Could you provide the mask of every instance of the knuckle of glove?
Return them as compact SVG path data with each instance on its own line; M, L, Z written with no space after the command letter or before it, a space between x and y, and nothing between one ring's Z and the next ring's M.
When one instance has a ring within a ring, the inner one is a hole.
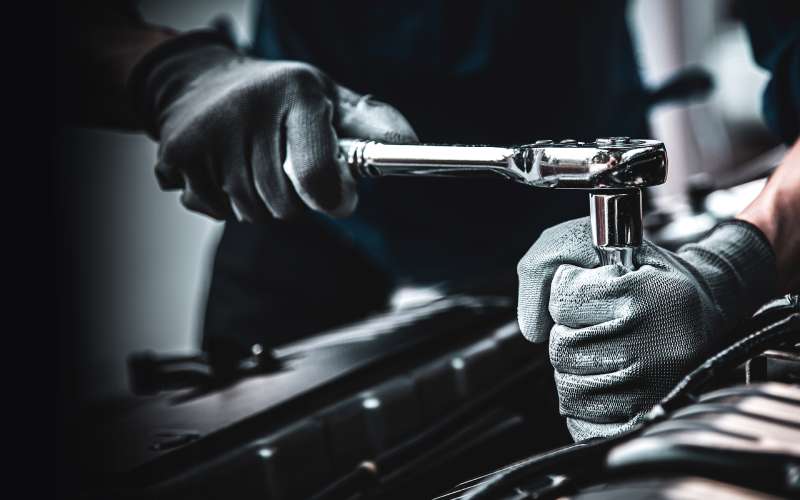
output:
M660 398L647 387L643 387L635 375L636 367L632 366L615 372L591 375L578 375L556 372L554 377L559 398L559 410L562 415L596 423L623 423L652 407Z
M187 186L182 192L180 197L180 201L183 206L189 210L196 212L201 213L218 220L224 220L231 212L225 205L221 205L198 195L191 187Z
M198 131L190 127L183 127L163 139L159 148L159 158L155 168L156 178L162 190L182 190L190 192L184 195L189 204L183 203L189 208L196 211L207 212L195 208L199 203L203 204L207 200L203 200L202 191L207 189L212 181L205 168L205 162L200 159L209 156L204 154L204 147L205 141L198 141Z
M184 184L183 179L178 170L165 160L159 160L155 167L155 175L160 188L165 191L182 189Z
M230 215L232 208L225 191L234 175L224 159L232 156L229 144L222 140L223 135L220 131L219 121L204 115L197 115L181 124L173 124L169 134L162 139L159 152L159 160L156 166L156 177L162 189L182 189L181 203L190 210L202 213L217 219L223 219ZM215 148L219 151L215 154L210 153Z
M618 371L632 365L635 361L635 354L626 348L627 339L625 333L627 319L617 319L608 322L584 328L574 329L557 324L552 327L549 340L549 357L552 365L557 372L566 374L581 375L593 375Z
M585 252L581 247L586 245L584 235L588 226L588 218L569 221L546 229L518 263L517 270L519 282L518 305L518 322L523 335L532 342L545 342L552 322L548 309L550 297L551 282L558 266L566 262L581 262L586 260L582 256ZM591 252L591 237L589 233L588 245Z
M549 311L555 323L577 328L603 323L624 315L627 310L629 287L626 280L620 279L626 271L619 266L604 266L597 268L588 269L566 264L558 267L553 277L549 305Z
M591 247L591 225L588 217L584 217L575 219L558 224L547 229L542 232L541 239L552 242L558 242L563 244L567 244L571 247L582 247L587 246Z
M554 226L545 230L517 264L517 271L521 281L535 281L544 277L551 278L560 264L570 260L570 254L586 244L576 233L584 233L584 219L578 219ZM591 247L591 235L588 243ZM584 253L580 249L578 253Z
M276 71L283 83L293 94L301 95L321 95L326 94L327 85L327 78L321 70L309 64L300 62L284 62Z

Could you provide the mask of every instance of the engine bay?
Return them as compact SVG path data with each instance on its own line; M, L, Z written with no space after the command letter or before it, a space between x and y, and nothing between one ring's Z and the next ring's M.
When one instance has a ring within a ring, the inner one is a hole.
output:
M652 419L617 437L573 444L561 417L545 348L528 342L519 334L512 297L474 293L449 295L425 304L394 311L274 350L268 364L250 358L251 371L240 379L214 384L187 375L202 359L132 359L133 387L141 393L130 406L99 423L86 419L80 433L85 448L82 479L86 498L164 498L539 498L568 496L596 499L674 491L695 498L710 493L751 499L793 495L800 486L800 394L796 385L800 371L798 296L788 296L766 306L741 328L752 333L699 366L651 413Z

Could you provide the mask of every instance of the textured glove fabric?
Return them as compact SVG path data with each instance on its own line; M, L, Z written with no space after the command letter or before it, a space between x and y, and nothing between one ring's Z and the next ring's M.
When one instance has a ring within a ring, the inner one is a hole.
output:
M391 106L360 95L333 82L317 68L303 63L283 61L264 61L242 56L220 33L201 31L184 35L163 44L147 55L133 71L130 82L132 98L146 128L160 143L156 173L160 186L166 190L182 190L181 201L187 208L221 219L234 215L240 220L251 222L264 220L269 217L287 218L306 207L334 216L345 216L353 211L357 202L355 183L339 152L337 136L374 139L389 142L416 142L414 131L403 116Z
M592 243L589 219L577 219L546 230L518 264L519 286L518 318L522 332L529 340L539 343L549 341L549 356L554 369L561 411L575 440L612 435L630 428L687 373L723 344L738 320L754 310L774 293L776 279L774 253L760 230L744 222L722 223L700 242L687 245L674 254L645 240L637 256L638 269L632 271L618 265L601 266Z

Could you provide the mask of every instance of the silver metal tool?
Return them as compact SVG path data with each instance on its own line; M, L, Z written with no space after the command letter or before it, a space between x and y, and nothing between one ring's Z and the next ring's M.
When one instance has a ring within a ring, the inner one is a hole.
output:
M340 146L354 175L358 177L409 176L476 178L500 178L540 188L589 190L593 240L602 264L619 263L631 269L635 269L635 250L642 242L642 219L641 188L662 184L666 179L668 164L665 146L660 141L615 137L586 142L566 140L557 143L549 140L521 146L507 147L442 145L397 145L350 139L340 139Z

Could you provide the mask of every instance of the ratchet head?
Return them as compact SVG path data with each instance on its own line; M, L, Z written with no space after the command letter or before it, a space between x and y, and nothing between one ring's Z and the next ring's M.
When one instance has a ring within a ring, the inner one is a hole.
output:
M515 174L515 180L535 187L566 189L610 190L626 190L663 184L666 179L668 161L664 145L661 141L617 137L587 142L568 140L556 144L551 141L539 141L537 143L516 147L507 167Z

